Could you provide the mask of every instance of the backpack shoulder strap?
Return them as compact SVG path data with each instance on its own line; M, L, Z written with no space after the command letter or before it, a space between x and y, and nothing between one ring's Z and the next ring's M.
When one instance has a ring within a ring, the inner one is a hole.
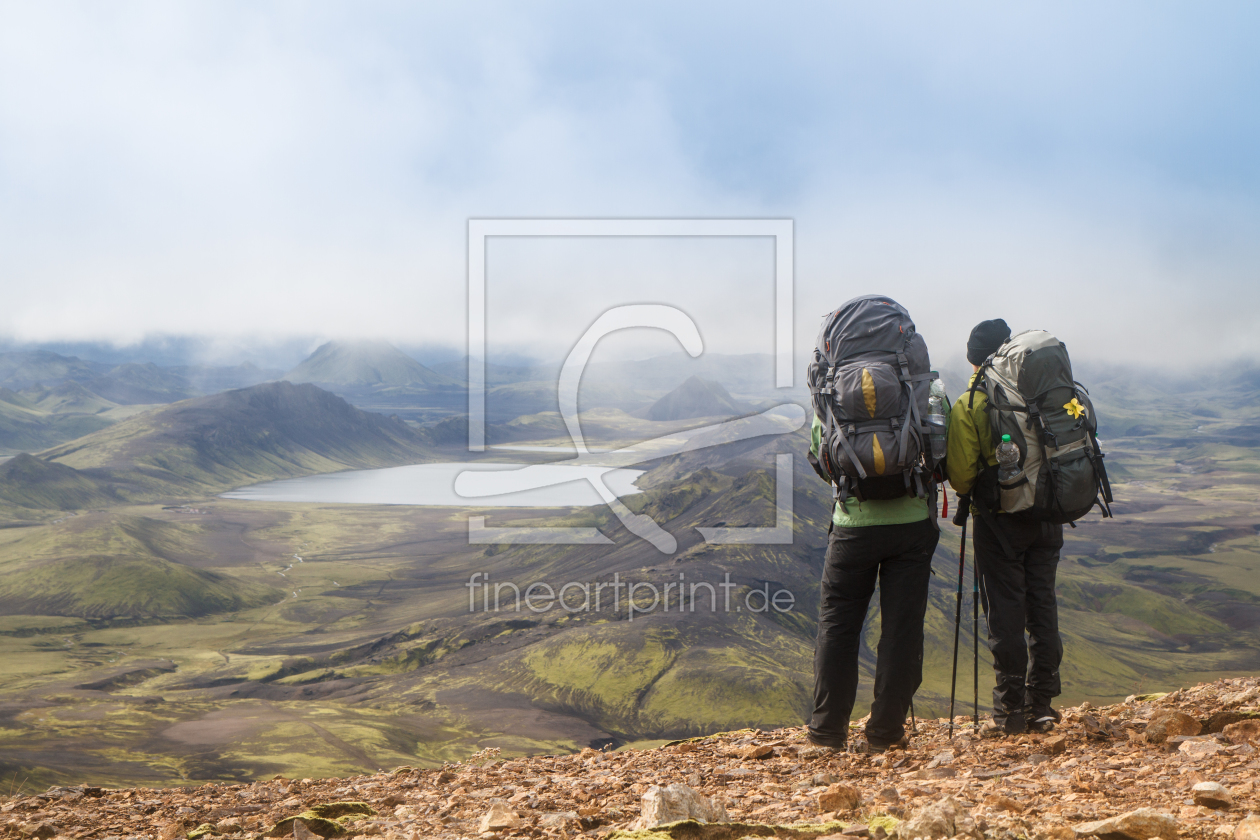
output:
M976 392L985 381L985 371L988 366L987 360L977 372L973 379L971 384L968 389L968 410L974 408L974 397ZM987 395L987 387L985 390Z

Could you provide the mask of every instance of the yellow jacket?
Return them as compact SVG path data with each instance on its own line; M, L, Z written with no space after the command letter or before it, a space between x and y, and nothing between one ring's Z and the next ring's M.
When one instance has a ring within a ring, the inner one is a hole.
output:
M974 400L969 408L968 403L972 395L970 390L963 392L951 410L949 432L947 440L947 469L950 485L960 495L970 493L976 479L982 453L986 464L992 466L997 464L996 451L987 409L987 398L984 391L977 389L974 394ZM968 384L973 385L977 374L973 374Z

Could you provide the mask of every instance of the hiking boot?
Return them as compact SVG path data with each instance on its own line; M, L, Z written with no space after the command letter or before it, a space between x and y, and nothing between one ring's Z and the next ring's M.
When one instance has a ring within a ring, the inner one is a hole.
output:
M1024 734L1028 729L1028 720L1023 710L1006 712L995 712L992 721L987 722L981 727L980 735L984 738L991 738Z
M1061 720L1061 714L1046 704L1044 705L1035 705L1028 708L1025 714L1028 731L1045 734L1052 731Z
M848 748L846 742L842 741L838 744L831 742L825 742L815 737L812 732L806 732L806 741L812 746L826 750L832 753L842 753L846 752Z
M868 751L872 754L876 754L894 750L906 750L909 746L909 737L904 736L893 742L888 742L875 738L868 738Z

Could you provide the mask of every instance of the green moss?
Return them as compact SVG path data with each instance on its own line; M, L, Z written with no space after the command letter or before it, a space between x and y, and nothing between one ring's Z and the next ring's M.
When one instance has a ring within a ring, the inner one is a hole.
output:
M300 820L313 832L323 837L336 837L351 833L351 823L366 816L372 816L376 813L367 803L361 802L346 801L314 805L303 813L280 820L266 833L271 838L292 835L294 820Z
M342 801L312 806L309 811L322 818L333 819L350 815L369 816L376 814L375 810L366 802L356 801Z
M872 816L868 821L868 828L873 831L878 828L882 828L889 835L893 834L900 822L899 819L890 815L882 814Z
M1168 692L1155 692L1153 693L1148 693L1136 695L1135 700L1139 702L1146 702L1158 700L1168 695Z

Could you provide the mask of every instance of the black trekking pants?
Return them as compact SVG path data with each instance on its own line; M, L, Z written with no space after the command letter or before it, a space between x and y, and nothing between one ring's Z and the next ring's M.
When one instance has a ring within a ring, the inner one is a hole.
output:
M1051 699L1061 693L1060 666L1064 650L1059 632L1055 591L1057 567L1063 542L1063 525L1025 520L1016 515L997 514L992 517L993 526L1000 528L1015 556L1009 558L984 516L973 517L975 561L979 570L982 600L989 630L989 646L993 656L996 680L993 696L994 718L1003 721L1006 715L1029 706L1049 705Z
M859 679L859 653L865 616L878 580L880 590L881 634L878 646L871 716L866 728L867 739L889 744L903 737L907 710L922 678L923 633L931 560L940 534L932 522L925 520L912 524L834 528L830 534L822 577L819 625L816 645L814 707L808 730L816 742L835 747L845 746Z

